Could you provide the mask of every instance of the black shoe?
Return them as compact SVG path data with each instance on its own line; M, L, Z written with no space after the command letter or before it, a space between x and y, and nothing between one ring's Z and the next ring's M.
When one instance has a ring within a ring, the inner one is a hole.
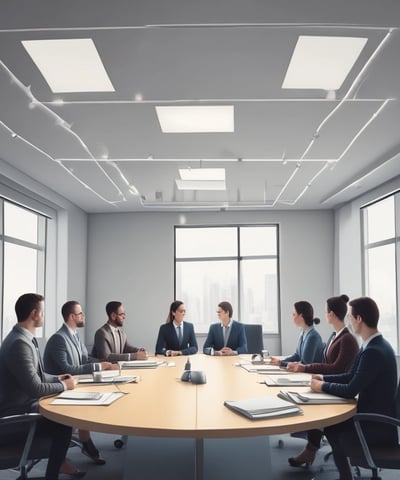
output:
M90 439L86 442L82 442L82 453L92 459L93 462L98 465L103 465L107 462L100 456L100 453L96 447L91 439Z

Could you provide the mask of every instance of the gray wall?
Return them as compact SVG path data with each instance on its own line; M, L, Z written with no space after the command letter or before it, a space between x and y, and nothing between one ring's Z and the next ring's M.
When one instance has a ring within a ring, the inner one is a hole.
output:
M87 314L86 343L92 343L95 330L106 321L105 304L111 300L122 300L127 311L126 328L128 336L134 344L145 347L153 353L159 326L165 321L174 290L174 248L173 227L181 222L183 214L163 213L119 213L89 215L88 229ZM334 218L332 211L282 211L278 212L234 212L191 213L185 214L186 225L208 225L262 223L280 223L280 254L282 332L283 354L292 353L296 345L299 332L292 324L292 304L298 300L307 299L314 305L315 313L322 321L320 329L324 339L328 336L329 329L324 318L324 300L333 294ZM267 339L266 346L274 353L281 354L279 342ZM209 315L216 316L213 310Z

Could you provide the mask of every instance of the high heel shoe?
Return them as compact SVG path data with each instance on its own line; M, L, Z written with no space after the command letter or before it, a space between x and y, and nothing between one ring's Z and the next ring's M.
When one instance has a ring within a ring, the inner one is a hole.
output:
M309 444L300 452L300 454L295 457L292 457L288 458L288 461L291 466L296 467L300 467L304 466L307 467L313 464L316 454L316 453L318 449Z
M86 471L82 471L76 468L76 467L66 460L65 460L60 468L60 469L59 473L71 477L76 478L76 479L84 477L86 475Z

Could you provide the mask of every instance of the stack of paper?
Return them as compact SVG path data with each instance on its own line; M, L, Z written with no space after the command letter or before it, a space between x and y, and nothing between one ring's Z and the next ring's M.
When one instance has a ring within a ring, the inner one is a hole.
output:
M124 395L124 393L120 392L89 392L72 390L67 390L58 395L51 403L55 405L91 405L89 406L98 405L109 405Z
M294 415L303 413L301 409L289 402L273 397L263 397L261 398L257 398L235 401L225 401L224 405L230 409L251 419L261 419L285 416L290 415Z
M118 362L120 368L134 369L137 368L155 368L163 363L162 361L148 360L134 360L130 361L122 361Z
M94 380L92 376L91 377L87 377L79 378L78 383L81 384L108 384L123 383L127 383L138 382L139 378L140 377L134 376L124 376L120 375L122 376L108 377L102 377L101 380Z
M306 392L284 391L282 389L278 395L282 399L290 401L296 404L300 404L304 405L309 404L333 404L350 403L354 403L355 400L336 396L326 393L322 392L304 391Z
M295 374L282 376L277 375L271 376L267 376L264 381L265 384L269 386L310 386L311 374Z
M282 373L282 369L278 366L269 364L256 365L249 363L241 363L240 366L249 372L266 373Z

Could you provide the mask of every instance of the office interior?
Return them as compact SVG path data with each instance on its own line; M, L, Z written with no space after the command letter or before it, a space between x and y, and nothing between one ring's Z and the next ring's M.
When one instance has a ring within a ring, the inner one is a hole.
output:
M127 2L87 1L85 11L69 2L40 1L41 9L31 2L0 2L0 104L0 196L49 216L48 234L45 337L51 336L62 324L60 309L65 300L77 299L86 311L85 342L90 347L96 330L106 321L105 304L111 300L122 300L127 312L125 329L131 342L153 352L159 326L164 323L174 294L174 226L179 225L218 225L279 224L280 335L265 335L264 344L274 355L294 352L298 336L291 319L293 302L302 299L310 301L322 322L318 328L325 339L331 330L324 320L325 299L345 292L350 298L364 294L360 207L399 190L400 170L398 130L399 108L399 77L398 53L400 10L396 2L340 1L328 5L313 1L219 2L165 1ZM65 105L55 104L60 95L52 91L23 47L23 40L93 37L114 86L114 92L65 93ZM282 81L299 34L367 37L366 46L340 88L336 90L281 89ZM158 105L202 105L206 103L235 106L235 131L230 133L172 134L160 132L153 109ZM186 167L226 168L227 190L221 193L183 193L176 190L177 170ZM138 192L129 197L122 184L108 173L106 163L114 163ZM223 43L225 34L230 35L224 48L205 42L208 36ZM126 196L127 202L103 200L118 197L112 183ZM167 39L171 49L155 51ZM223 67L218 70L219 54L226 54ZM131 100L137 86L143 96ZM287 52L275 50L281 40ZM267 44L256 43L266 33ZM272 63L264 65L260 52ZM196 50L184 51L185 42ZM200 348L205 335L199 335ZM151 51L156 58L145 58ZM118 64L118 45L122 50Z

